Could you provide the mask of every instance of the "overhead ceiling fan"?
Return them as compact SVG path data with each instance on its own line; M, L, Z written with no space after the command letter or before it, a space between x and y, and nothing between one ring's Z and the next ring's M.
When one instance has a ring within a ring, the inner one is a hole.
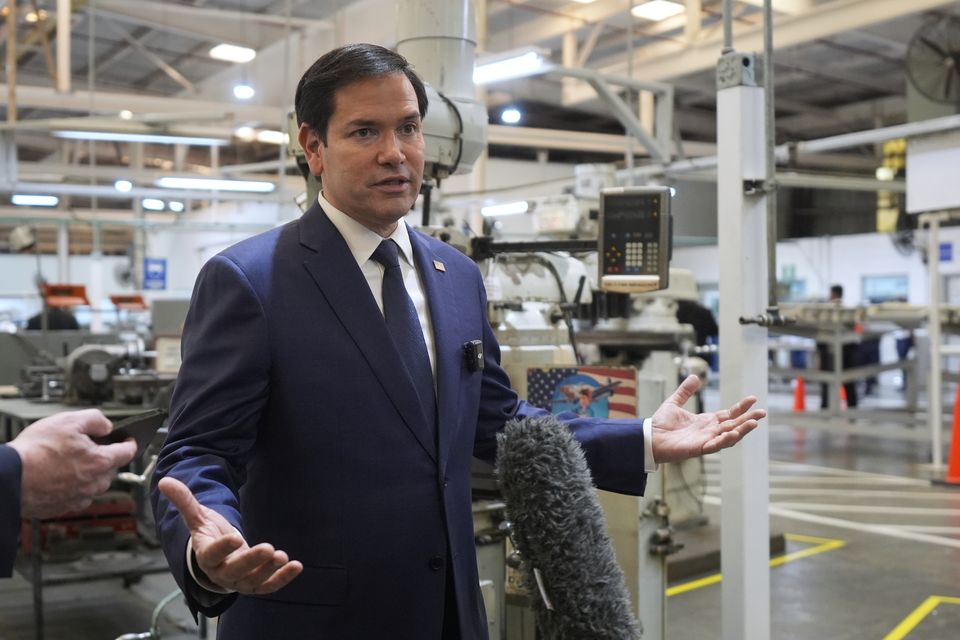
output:
M909 43L906 55L906 71L911 84L923 95L932 101L960 106L960 16L948 15L930 21L918 30Z

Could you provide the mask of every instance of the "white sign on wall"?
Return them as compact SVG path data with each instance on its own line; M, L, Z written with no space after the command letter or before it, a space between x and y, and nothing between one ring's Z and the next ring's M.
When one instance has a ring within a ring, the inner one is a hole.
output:
M906 161L907 213L914 213L960 209L960 130L912 138L908 142Z

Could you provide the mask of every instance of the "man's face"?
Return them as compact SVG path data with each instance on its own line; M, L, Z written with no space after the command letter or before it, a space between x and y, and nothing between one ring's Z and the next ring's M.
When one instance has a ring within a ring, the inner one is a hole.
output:
M411 83L403 73L361 79L337 90L334 102L335 108L328 125L325 145L317 133L305 124L300 127L299 139L312 173L321 178L323 195L334 206L370 229L385 237L392 233L398 221L411 210L419 192L424 166L424 146L417 98Z

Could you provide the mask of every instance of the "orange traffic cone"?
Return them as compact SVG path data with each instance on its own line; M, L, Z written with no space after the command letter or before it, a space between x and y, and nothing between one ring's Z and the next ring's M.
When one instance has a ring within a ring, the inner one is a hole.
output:
M951 444L946 475L943 482L947 484L960 486L960 385L958 385L954 405L952 424L952 431Z
M848 406L848 400L845 385L841 385L839 389L840 406L840 410L847 410Z
M805 411L805 382L803 377L798 377L795 382L795 390L793 406L793 412L801 412Z

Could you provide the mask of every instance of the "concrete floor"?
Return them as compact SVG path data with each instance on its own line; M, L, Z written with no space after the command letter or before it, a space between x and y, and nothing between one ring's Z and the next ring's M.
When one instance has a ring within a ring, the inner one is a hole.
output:
M954 640L960 636L960 490L930 486L929 444L796 430L780 422L769 425L771 448L771 529L787 534L787 561L771 569L772 635L773 640ZM45 590L46 640L110 640L124 633L147 631L153 605L176 586L169 575L154 575L127 589L117 580L51 587ZM721 638L721 585L712 584L673 595L668 600L668 639L673 640L709 640ZM0 581L0 640L27 640L34 637L30 586L19 577ZM179 601L169 608L161 628L167 640L197 637L194 624ZM714 523L719 521L719 458L713 457L707 461L708 484L706 513ZM790 407L789 392L770 395L771 408ZM707 408L718 406L715 392L706 396Z

